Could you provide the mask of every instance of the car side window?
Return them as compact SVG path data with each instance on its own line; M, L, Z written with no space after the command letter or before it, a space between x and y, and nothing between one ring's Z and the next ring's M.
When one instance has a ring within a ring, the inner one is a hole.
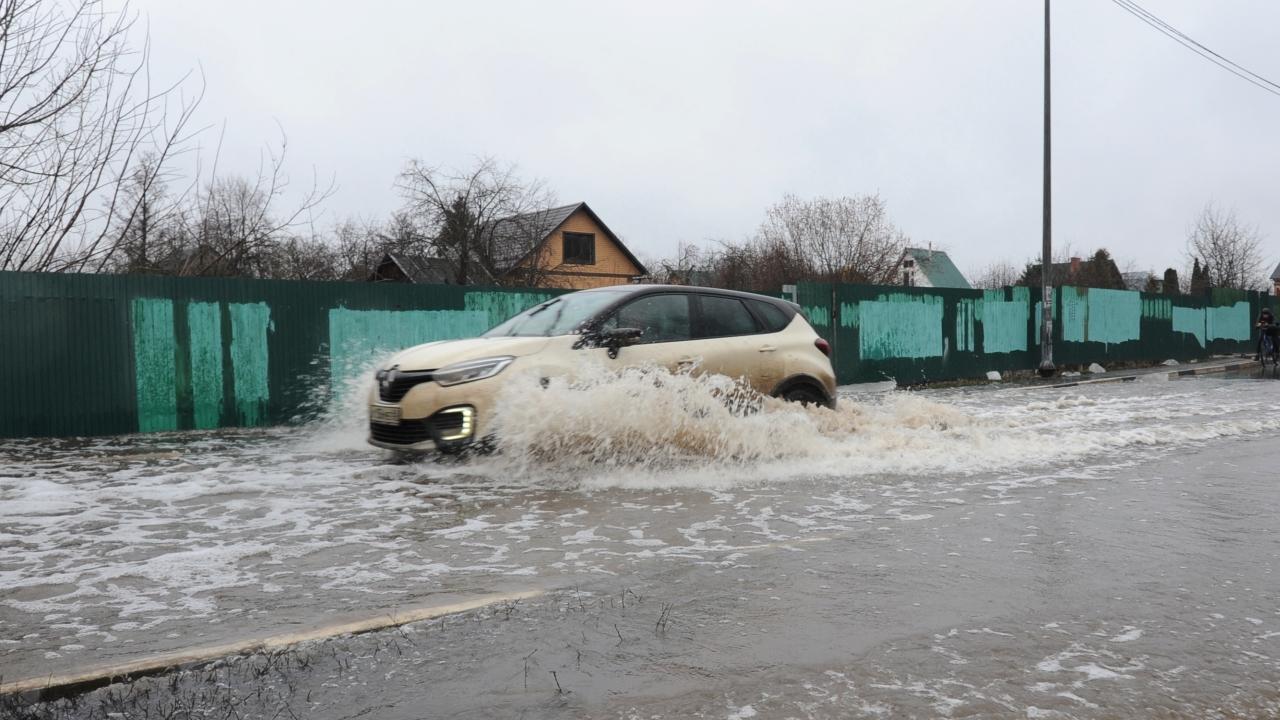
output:
M722 296L700 295L699 300L701 307L701 321L699 331L699 337L721 337L752 334L760 332L755 320L741 300Z
M692 338L688 295L677 293L642 296L620 308L600 326L605 330L617 328L639 328L643 333L638 343L653 343L687 341Z
M783 330L790 324L791 318L781 309L774 304L758 300L749 301L756 315L765 323L765 332L771 333Z

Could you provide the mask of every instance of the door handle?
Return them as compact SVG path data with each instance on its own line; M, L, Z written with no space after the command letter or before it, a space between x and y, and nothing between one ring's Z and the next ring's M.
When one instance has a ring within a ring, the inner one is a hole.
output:
M777 346L771 345L766 345L759 348L759 352L764 353L773 352L777 350Z

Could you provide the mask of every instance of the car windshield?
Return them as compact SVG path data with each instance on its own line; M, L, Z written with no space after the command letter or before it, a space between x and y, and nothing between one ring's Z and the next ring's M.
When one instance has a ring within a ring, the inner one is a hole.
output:
M557 297L535 306L513 317L484 333L483 337L526 336L548 337L576 333L583 322L596 315L599 311L620 299L623 291L603 290L573 293Z

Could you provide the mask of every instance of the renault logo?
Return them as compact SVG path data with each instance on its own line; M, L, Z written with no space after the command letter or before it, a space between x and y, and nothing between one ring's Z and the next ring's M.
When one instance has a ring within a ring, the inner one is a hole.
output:
M380 388L382 391L386 391L390 389L398 375L398 365L391 368L384 373L380 384Z

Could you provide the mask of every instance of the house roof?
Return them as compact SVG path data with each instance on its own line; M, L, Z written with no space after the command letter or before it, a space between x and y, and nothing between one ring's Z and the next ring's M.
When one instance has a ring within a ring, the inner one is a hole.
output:
M453 264L446 259L433 257L417 254L400 254L386 253L380 261L379 266L389 263L393 264L401 270L409 281L418 284L450 284L453 280Z
M501 271L505 272L515 268L535 251L552 234L561 228L570 217L580 210L586 213L601 230L615 243L627 259L635 265L641 275L648 275L648 271L619 238L584 201L572 204L509 217L495 221L493 234L498 246L508 249L505 257L495 258ZM536 238L536 242L526 242L530 238Z
M586 213L638 269L640 275L647 275L648 271L622 242L584 201L573 204L512 216L494 221L491 237L494 243L495 272L500 276L515 268L531 255L574 214L580 210ZM449 259L409 253L386 253L378 265L393 263L411 282L423 284L445 284L453 282L457 272L457 263ZM483 263L472 263L472 270L489 276L487 281L496 282L500 279L489 274Z
M496 269L500 272L506 272L517 266L570 217L584 202L501 218L493 222L492 238L494 242L494 260Z
M1085 274L1094 273L1095 260L1091 258L1083 259L1077 258L1072 261L1051 264L1054 282L1071 282L1077 273ZM1108 261L1115 274L1119 275L1123 281L1124 277L1114 259L1110 258ZM1073 271L1073 265L1079 265Z
M928 279L931 284L936 287L971 289L971 285L944 251L916 248L906 248L903 255L911 255L914 259L918 268Z
M1144 291L1150 278L1155 277L1153 273L1146 271L1141 272L1135 272L1121 273L1122 280L1123 279L1127 289L1135 291ZM1156 281L1161 281L1158 277Z
M1271 279L1274 281L1276 280L1280 280L1280 264L1276 268L1271 275Z

